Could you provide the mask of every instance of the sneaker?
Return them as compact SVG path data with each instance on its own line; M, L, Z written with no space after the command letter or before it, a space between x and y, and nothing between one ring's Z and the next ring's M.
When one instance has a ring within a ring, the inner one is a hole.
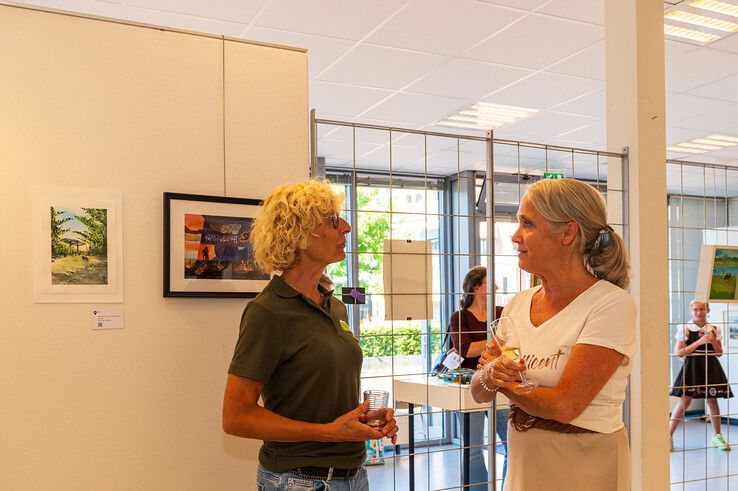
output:
M730 451L731 447L726 443L721 434L717 434L713 436L711 444L712 444L712 447L716 448L723 451Z
M674 446L673 437L670 436L670 452L674 452L675 450Z

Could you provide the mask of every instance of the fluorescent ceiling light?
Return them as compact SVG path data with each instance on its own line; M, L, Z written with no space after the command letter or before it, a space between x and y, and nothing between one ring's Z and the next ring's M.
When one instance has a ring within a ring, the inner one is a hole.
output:
M675 152L688 153L699 154L706 153L706 150L698 150L689 148L685 148L678 146L667 146L665 150Z
M714 0L694 0L689 3L689 6L734 17L738 17L738 5L731 4Z
M537 109L497 104L482 102L478 102L461 110L457 113L450 116L445 120L438 121L436 124L440 125L485 130L492 130L528 117L538 112Z
M738 138L736 137L722 135L714 134L706 137L707 138L714 140L719 140L729 142L738 143Z
M670 20L677 21L698 26L717 30L732 33L738 31L738 24L731 22L680 10L667 12L664 17Z
M464 128L474 129L481 130L488 130L489 128L485 126L481 126L478 124L465 123L446 120L440 120L436 124L444 126Z
M677 146L681 147L685 147L698 149L705 150L716 150L721 148L723 147L712 145L708 145L696 143L688 142L684 142L686 143L681 143Z
M709 145L715 145L723 147L728 147L738 145L738 143L734 143L730 142L706 138L702 138L700 139L696 139L692 140L692 142Z
M671 36L678 37L707 44L715 41L721 38L721 36L685 28L673 26L674 25L664 24L664 33Z

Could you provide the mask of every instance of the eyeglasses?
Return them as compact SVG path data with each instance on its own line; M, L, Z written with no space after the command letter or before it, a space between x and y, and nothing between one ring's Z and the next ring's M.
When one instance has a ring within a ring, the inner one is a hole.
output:
M340 216L337 212L333 212L333 213L327 216L327 218L331 223L334 229L338 229L339 228L340 220Z

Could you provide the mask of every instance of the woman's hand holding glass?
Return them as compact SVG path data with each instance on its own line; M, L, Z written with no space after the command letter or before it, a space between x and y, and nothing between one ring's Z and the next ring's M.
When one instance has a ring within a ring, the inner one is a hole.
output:
M491 323L493 342L488 343L487 348L480 358L480 363L484 385L489 387L515 389L519 392L529 392L538 388L538 382L526 379L524 372L526 368L521 356L519 338L514 323L510 317L502 317Z
M480 374L484 386L492 390L503 389L515 390L521 383L522 379L522 373L526 368L523 360L515 361L504 355L499 354L495 357L489 356L487 361L480 360L481 369Z

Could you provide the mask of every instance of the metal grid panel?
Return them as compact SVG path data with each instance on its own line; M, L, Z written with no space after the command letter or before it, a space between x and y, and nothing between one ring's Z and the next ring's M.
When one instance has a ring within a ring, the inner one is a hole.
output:
M667 176L669 245L669 327L667 334L672 385L684 362L675 354L675 334L691 319L690 302L694 299L701 245L706 244L738 245L738 169L724 166L683 161L667 161ZM738 489L738 464L730 452L724 452L712 446L714 424L705 400L695 399L683 418L675 418L679 425L673 435L674 451L671 455L671 490L702 489ZM738 305L711 303L707 322L718 327L722 333L724 354L719 358L733 392L737 391L738 365ZM732 426L737 420L735 399L718 399L718 407L722 422L720 430L729 445L735 444L738 437ZM700 360L712 355L694 353L686 356ZM708 392L711 386L706 383L700 386L684 385L685 389L691 387L701 387ZM678 399L672 396L672 408L677 404Z

